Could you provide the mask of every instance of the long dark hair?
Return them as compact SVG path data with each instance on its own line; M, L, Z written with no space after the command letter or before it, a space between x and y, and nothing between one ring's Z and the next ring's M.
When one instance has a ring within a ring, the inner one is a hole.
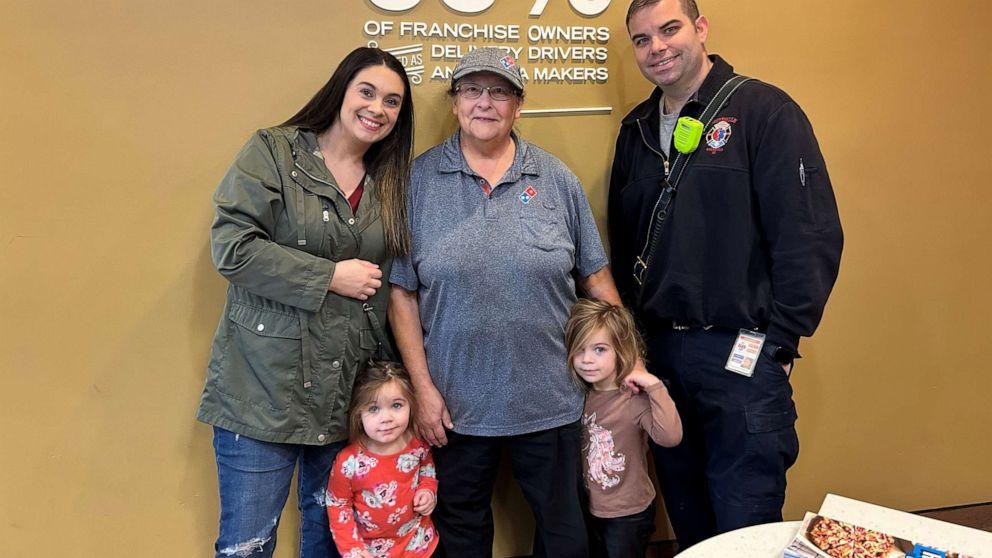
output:
M414 117L412 95L409 80L402 65L393 55L380 49L363 47L354 50L343 59L325 85L293 116L281 125L307 128L318 134L328 130L339 117L347 89L357 73L370 66L383 65L397 73L404 84L404 93L398 117L393 129L384 139L372 145L363 156L366 172L372 180L375 192L382 204L382 215L387 251L394 256L401 256L407 253L410 241L406 205L406 185L409 175L413 149L413 123Z

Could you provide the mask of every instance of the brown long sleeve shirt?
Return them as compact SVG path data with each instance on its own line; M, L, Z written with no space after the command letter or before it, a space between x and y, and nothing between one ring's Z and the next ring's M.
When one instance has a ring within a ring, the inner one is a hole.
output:
M655 491L647 471L647 439L649 435L659 445L668 447L676 445L681 440L681 422L677 411L663 384L659 382L636 395L624 389L608 391L589 391L583 413L583 470L585 483L590 495L590 511L595 517L609 518L620 517L641 512L649 506L655 497Z

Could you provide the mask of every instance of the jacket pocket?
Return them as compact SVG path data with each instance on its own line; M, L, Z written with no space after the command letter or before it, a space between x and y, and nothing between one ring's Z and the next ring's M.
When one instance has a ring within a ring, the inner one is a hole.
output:
M816 229L829 228L835 225L837 220L837 208L835 199L826 170L822 165L804 165L801 169L802 177L802 187L805 195L807 217L809 224Z
M298 315L285 313L254 307L239 303L232 303L229 315L231 321L240 326L263 338L301 339L301 330Z
M360 346L364 351L371 352L378 348L378 342L376 338L374 330L370 328L362 328L360 331Z
M256 417L260 423L280 422L289 408L295 382L300 369L302 340L299 316L233 302L227 315L233 326L231 330L231 340L225 373L221 379L222 390L229 396L256 407L272 411L274 415ZM271 428L273 424L256 424L255 426Z

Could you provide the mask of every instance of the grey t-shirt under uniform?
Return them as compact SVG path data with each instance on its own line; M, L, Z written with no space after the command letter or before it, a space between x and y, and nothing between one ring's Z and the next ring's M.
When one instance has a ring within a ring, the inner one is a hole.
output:
M408 192L412 248L409 257L395 259L389 281L409 291L417 291L427 359L433 382L444 398L457 433L479 436L507 436L539 431L578 421L584 398L567 371L563 328L576 297L573 271L583 278L605 267L607 260L587 199L576 176L555 157L515 136L516 152L511 167L487 197L480 184L485 180L469 168L461 152L459 131L415 160Z
M664 95L659 102L660 125L659 126L659 139L660 145L666 156L671 156L670 149L674 130L680 114L677 111L670 114L665 114L664 99Z

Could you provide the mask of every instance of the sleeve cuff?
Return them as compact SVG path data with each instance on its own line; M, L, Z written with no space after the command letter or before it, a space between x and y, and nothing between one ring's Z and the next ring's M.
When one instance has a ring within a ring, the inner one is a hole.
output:
M316 259L309 272L310 276L301 295L298 307L313 312L318 311L322 305L328 293L329 285L335 269L335 262L322 258Z
M666 389L664 383L659 379L658 383L645 388L644 392L649 393L654 393L659 391L663 389Z
M799 356L798 348L800 340L798 336L791 334L779 328L773 324L768 327L766 334L766 343L777 345L787 349Z
M399 287L409 292L416 292L419 287L418 282L415 275L410 274L406 272L406 269L399 269L395 262L388 279L391 284Z
M609 260L605 257L598 259L591 265L587 265L577 268L580 276L584 279L600 271L609 265ZM612 273L611 278L612 280Z

